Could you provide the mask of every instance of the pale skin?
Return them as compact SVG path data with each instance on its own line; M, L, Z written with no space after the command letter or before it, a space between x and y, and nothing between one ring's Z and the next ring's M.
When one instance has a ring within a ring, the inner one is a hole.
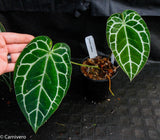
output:
M8 32L3 32L1 33L0 34L0 75L1 75L5 73L14 71L15 64L19 56L22 51L31 40L34 39L34 36L28 34L24 34ZM9 64L8 61L7 55L10 54L11 56L11 60L12 60Z

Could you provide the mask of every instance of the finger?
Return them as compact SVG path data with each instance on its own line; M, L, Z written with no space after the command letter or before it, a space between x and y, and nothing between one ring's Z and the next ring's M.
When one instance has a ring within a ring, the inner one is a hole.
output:
M0 60L5 61L3 62L7 63L7 53L0 53ZM1 63L0 62L0 67L2 67Z
M5 73L14 71L15 65L15 63L8 63L7 67L5 71Z
M21 53L14 53L9 55L11 55L11 63L16 63L17 60L20 54Z
M3 48L4 48L6 44L4 39L1 35L0 38L0 47Z
M7 50L5 41L3 37L4 36L0 36L0 54L3 53L8 53L8 50Z
M9 44L8 46L7 44L8 53L16 53L20 52L25 48L27 44Z
M6 44L19 44L23 43L24 44L28 44L33 38L34 40L34 36L27 34L14 33L10 32L2 32L4 33L0 33L0 35L2 35L6 42Z

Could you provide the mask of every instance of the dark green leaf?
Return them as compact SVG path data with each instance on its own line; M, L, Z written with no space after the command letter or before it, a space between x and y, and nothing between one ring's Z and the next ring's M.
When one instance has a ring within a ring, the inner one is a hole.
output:
M14 74L14 82L17 101L21 110L29 123L35 132L37 131L39 127L45 123L48 119L56 110L60 104L68 89L70 84L71 73L72 69L70 61L70 50L69 46L64 43L59 43L55 44L52 49L52 43L51 39L45 36L37 37L31 41L23 51L18 59L16 63Z
M137 12L130 10L125 10L125 11L121 13L113 14L107 21L107 27L106 31L107 39L108 44L112 51L118 63L123 70L128 76L131 80L139 73L144 66L149 56L150 50L150 34L146 24L139 14Z

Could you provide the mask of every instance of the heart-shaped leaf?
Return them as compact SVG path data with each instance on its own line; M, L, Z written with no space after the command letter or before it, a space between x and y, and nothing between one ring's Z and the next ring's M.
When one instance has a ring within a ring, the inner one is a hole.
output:
M19 57L16 63L14 74L14 82L16 97L18 103L21 110L34 131L37 132L38 128L45 123L48 119L56 110L60 104L68 89L70 84L72 68L70 61L70 50L69 46L64 43L59 43L55 44L52 49L52 40L45 36L40 36L32 40L22 52Z
M130 10L125 10L125 11L121 13L113 14L107 21L107 26L106 30L107 40L108 44L114 55L118 63L123 70L128 76L131 80L139 73L145 64L149 56L150 48L150 34L146 24L139 14L137 12Z

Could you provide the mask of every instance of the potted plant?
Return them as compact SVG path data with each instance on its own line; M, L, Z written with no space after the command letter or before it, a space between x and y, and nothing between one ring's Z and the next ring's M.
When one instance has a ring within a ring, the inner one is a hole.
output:
M111 57L106 55L102 56L101 55L94 58L90 58L88 57L83 60L83 65L86 65L97 66L98 68L83 66L81 66L81 72L83 76L83 86L85 90L84 90L83 94L86 100L94 103L103 101L108 98L108 93L111 93L114 97L114 94L111 89L111 79L113 79L117 74L117 68L119 67L116 62L112 63L111 62Z
M18 104L25 117L35 133L37 132L38 128L42 126L56 110L65 96L70 85L72 71L72 67L71 63L75 63L70 60L71 58L70 49L68 45L64 43L58 43L52 46L52 41L49 37L45 36L39 36L32 40L26 47L22 52L17 61L14 72L14 82L15 92ZM150 36L149 31L146 24L138 13L129 9L124 12L112 15L108 18L107 23L106 33L108 45L114 55L117 62L122 69L128 76L131 82L135 77L141 70L145 64L148 58L150 50ZM85 64L80 64L81 66L90 67L97 69L101 69L100 67L101 65L92 66L87 63ZM105 78L110 79L111 76L108 74ZM112 66L113 70L116 68Z
M108 18L107 22L106 31L107 43L115 57L116 61L119 65L118 67L113 66L111 62L109 61L105 63L101 63L102 60L100 59L99 69L98 69L87 67L82 68L82 73L87 77L91 79L95 79L98 84L101 80L101 85L103 80L106 84L103 85L107 85L107 80L109 80L109 89L110 93L114 96L114 94L111 89L111 81L110 79L115 75L116 71L116 69L120 66L124 72L128 75L128 76L131 82L141 70L145 64L148 58L150 50L150 36L149 31L146 24L139 14L134 11L130 10L126 10L122 13L114 14ZM97 57L93 59L88 59L88 62L85 62L85 64L92 65L97 61ZM89 98L94 95L92 92L94 92L94 84L90 84L93 90L90 94ZM97 77L95 78L97 72L103 76L103 78ZM98 97L98 94L96 90L96 97ZM94 65L98 65L99 61ZM101 92L101 97L104 96ZM106 64L107 66L103 65ZM98 70L101 69L103 70Z

